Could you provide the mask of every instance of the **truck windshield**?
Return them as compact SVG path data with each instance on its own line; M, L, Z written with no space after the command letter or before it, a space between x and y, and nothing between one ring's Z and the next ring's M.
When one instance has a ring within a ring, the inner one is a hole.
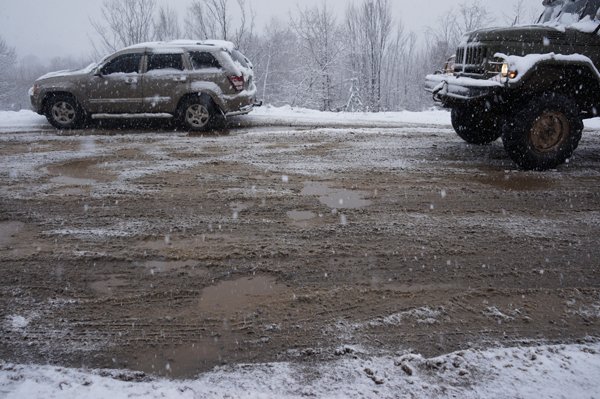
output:
M557 22L564 25L568 25L577 22L587 16L591 19L596 19L597 12L600 7L600 0L544 0L543 3L545 9L539 20L539 23Z

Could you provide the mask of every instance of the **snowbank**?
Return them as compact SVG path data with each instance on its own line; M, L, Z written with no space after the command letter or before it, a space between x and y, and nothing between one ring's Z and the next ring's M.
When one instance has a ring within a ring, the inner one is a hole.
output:
M5 399L98 398L116 399L136 397L151 398L297 398L305 397L334 398L362 397L371 398L401 398L405 397L434 398L537 398L590 398L600 392L600 343L583 345L547 346L524 348L494 349L485 351L471 350L429 359L416 355L372 358L366 357L347 346L338 352L341 359L330 363L307 363L297 364L283 363L231 366L220 368L191 380L172 380L151 378L140 373L106 370L86 371L47 366L29 366L0 364L0 392Z
M17 112L11 111L0 111L0 132L28 131L51 128L51 125L47 122L46 118L32 111L26 110L22 110Z
M450 113L445 110L431 110L419 112L412 112L408 111L396 112L365 113L363 112L350 113L342 112L325 112L302 108L295 108L288 106L278 107L268 106L256 108L248 117L258 120L284 121L290 124L297 123L316 123L339 124L369 124L376 128L378 124L401 124L399 123L446 125L450 125Z
M235 119L240 125L252 127L267 126L322 125L337 127L350 126L378 128L395 127L408 124L451 126L450 112L444 110L431 110L419 112L404 111L400 112L365 113L325 112L301 108L293 108L289 106L273 107L269 105L255 109L251 114ZM53 129L45 117L28 110L22 110L17 112L9 111L0 111L0 132L12 132L31 131L43 129ZM584 120L587 129L600 129L600 118Z

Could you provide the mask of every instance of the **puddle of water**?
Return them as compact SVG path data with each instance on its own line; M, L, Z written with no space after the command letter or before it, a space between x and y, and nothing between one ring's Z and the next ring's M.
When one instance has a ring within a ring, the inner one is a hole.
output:
M149 270L150 274L169 273L177 273L181 272L186 273L190 276L199 277L208 275L208 271L205 269L200 267L196 267L197 262L193 261L149 261L144 263L144 267Z
M315 218L318 216L314 213L309 211L289 211L288 213L287 211L287 216L297 222L307 221Z
M371 201L364 199L367 194L363 192L341 189L330 188L328 184L316 182L305 182L301 194L308 196L318 196L321 203L333 209L355 209L365 207L371 205Z
M484 184L490 185L508 191L528 191L549 189L556 186L555 182L545 177L519 174L508 174L504 173L500 174L495 174L478 177L475 179Z
M57 175L51 181L54 183L69 185L91 185L97 183L98 181L105 182L115 181L115 176L108 172L99 168L97 164L105 162L105 159L86 159L84 160L78 160L60 164L51 165L47 166L47 169L50 174Z
M105 296L111 296L120 289L128 285L127 284L126 280L122 278L117 275L111 275L108 279L94 282L90 284L90 288L95 292L100 295Z
M134 359L128 361L128 366L134 369L155 375L166 377L179 378L192 378L202 371L210 369L221 360L223 351L222 348L225 344L231 346L231 343L221 341L216 339L206 338L193 343L177 346L170 346L162 348L154 348L150 347L146 350L135 354Z
M225 281L213 286L204 289L200 301L200 310L207 312L231 313L267 302L271 298L283 292L286 288L276 283L274 278L263 276L256 276L254 277L246 277L231 281Z
M292 219L292 224L302 228L306 228L311 226L318 225L321 221L321 219L317 219L318 215L312 212L308 211L290 211L286 213L288 218Z
M59 176L52 178L51 181L53 183L65 185L79 186L92 185L96 184L96 181L92 179L78 178L66 176Z
M4 247L9 245L15 240L15 236L25 227L24 223L11 221L9 222L0 222L0 247Z

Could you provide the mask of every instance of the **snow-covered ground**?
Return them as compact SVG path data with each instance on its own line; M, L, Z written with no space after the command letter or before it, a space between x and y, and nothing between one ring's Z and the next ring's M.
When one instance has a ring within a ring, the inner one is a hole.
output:
M307 397L330 398L496 398L549 399L553 398L586 399L600 397L600 344L539 346L527 348L509 348L462 351L427 360L419 355L407 354L391 357L369 357L350 347L339 348L340 360L329 363L301 364L280 363L230 366L218 368L194 379L182 380L157 379L138 373L115 370L79 370L48 366L29 366L0 363L0 396L7 399L62 398L80 399L111 398L296 398Z
M403 111L399 112L365 113L358 112L354 113L323 112L301 108L293 108L289 106L274 107L268 106L257 108L248 115L239 118L240 122L251 125L302 124L317 124L321 123L332 124L377 124L382 127L388 127L400 124L414 124L451 125L450 112L443 110L431 110L420 112ZM48 129L52 128L43 116L27 110L22 110L17 112L9 111L0 111L0 132L15 132ZM600 129L600 118L584 120L587 129Z

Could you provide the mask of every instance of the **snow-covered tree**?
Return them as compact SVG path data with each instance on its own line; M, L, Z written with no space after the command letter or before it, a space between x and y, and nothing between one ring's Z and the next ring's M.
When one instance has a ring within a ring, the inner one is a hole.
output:
M322 110L332 110L337 93L338 81L340 77L337 66L343 47L340 31L335 16L324 1L320 6L302 9L298 8L297 17L291 19L291 25L299 40L300 48L304 56L302 65L299 71L302 76L301 86L297 88L299 92L310 97L318 108Z
M165 41L178 39L182 37L178 16L176 11L167 5L165 6L159 6L158 13L154 25L154 38L159 41Z
M253 37L254 21L254 16L252 8L246 4L246 0L236 0L232 2L228 0L193 0L188 9L188 15L186 19L186 24L187 36L192 39L219 39L233 41L240 49L244 50L250 47L250 41Z
M14 78L16 64L17 62L17 58L15 49L11 47L0 37L0 109L14 109L16 104L16 98L18 95Z
M346 17L346 37L349 48L347 55L352 74L351 79L357 79L360 85L362 98L368 111L379 112L382 108L382 77L384 62L393 34L392 14L389 0L363 0L361 4L348 6Z

